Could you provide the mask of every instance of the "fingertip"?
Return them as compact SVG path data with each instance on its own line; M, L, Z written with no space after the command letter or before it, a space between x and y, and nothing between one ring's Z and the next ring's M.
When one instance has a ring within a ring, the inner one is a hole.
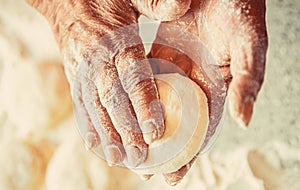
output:
M106 160L109 166L113 166L118 164L122 162L123 160L123 156L122 152L118 146L114 145L109 145L105 147L105 151L103 152L105 152Z
M182 180L184 178L177 178L173 179L165 177L165 180L167 184L171 186L175 186L179 184Z
M154 127L155 129L150 132L148 132L144 134L143 135L145 141L148 145L161 138L162 138L162 137L164 133L164 125L157 125L155 128L155 125L153 125L153 129Z
M253 98L250 99L245 102L244 101L243 108L241 114L241 119L244 125L242 125L246 128L248 128L250 121L252 117L253 112L253 108L254 102Z
M140 148L136 146L129 146L125 148L126 153L127 157L127 165L130 167L136 167L140 165L140 164L146 160L147 156L147 149Z
M162 116L162 118L158 121L156 126L157 128L157 139L163 138L161 137L164 135L165 129L164 116Z
M143 181L147 181L151 179L153 176L153 174L143 174L145 175L140 175L140 177Z
M85 135L84 142L85 140L85 148L88 150L90 150L95 147L99 144L98 136L99 135L95 134L95 132L89 131L91 132L87 132Z
M240 128L245 130L248 129L248 124L246 124L246 122L241 118L243 117L238 117L237 115L234 119L238 126Z
M175 172L170 173L166 174L163 174L165 180L167 184L171 186L175 186L179 184L182 180L190 168L190 164L188 164L184 166Z
M248 96L245 98L240 97L233 93L230 93L229 96L229 111L232 118L233 118L240 128L244 129L248 129L249 124L252 117L253 111L254 102L254 98Z
M141 122L140 127L142 131L144 139L144 140L148 145L155 141L156 140L160 139L163 135L165 130L164 119L164 110L162 104L159 100L154 100L148 104L150 105L146 107L149 109L148 113L146 112L142 113L145 114L149 118Z
M155 123L151 120L146 120L148 121L144 121L141 127L143 134L144 141L149 145L150 144L161 137L159 130L160 131L161 131L160 127L154 124Z
M184 177L190 169L192 165L195 161L196 160L199 153L197 153L193 159L188 163L176 171L171 173L163 174L164 177L166 182L167 183L171 186L173 186L177 185L182 181Z

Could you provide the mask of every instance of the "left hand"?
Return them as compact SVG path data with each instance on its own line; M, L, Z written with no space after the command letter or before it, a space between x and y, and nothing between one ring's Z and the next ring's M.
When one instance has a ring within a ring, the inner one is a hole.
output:
M162 45L161 42L171 43L176 41L180 41L180 36L167 36L169 32L167 27L162 24L158 31L157 37L152 47L149 57L166 60L176 65L191 79L199 85L205 92L207 96L210 110L210 119L208 136L212 136L221 118L227 91L229 100L229 109L232 116L240 126L245 127L249 125L253 110L253 104L255 100L263 82L265 69L266 54L268 43L265 16L266 7L264 0L237 1L231 0L220 1L216 0L192 0L191 8L185 15L178 20L163 23L175 26L196 36L208 49L215 59L217 65L212 65L216 72L221 73L226 88L224 90L222 85L215 84L209 80L203 70L198 66L185 54L169 46ZM175 172L168 174L163 174L166 180L170 185L175 185L185 176L196 157L192 161ZM162 73L175 72L170 67L154 61L153 73ZM184 47L197 51L197 47L193 47L192 43L185 41ZM194 54L201 54L201 52L194 52Z

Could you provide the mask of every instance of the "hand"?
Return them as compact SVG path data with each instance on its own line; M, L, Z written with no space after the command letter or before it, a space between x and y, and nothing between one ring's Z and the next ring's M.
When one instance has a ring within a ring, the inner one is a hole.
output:
M146 15L155 15L156 19L168 20L177 18L183 15L189 7L191 1L172 1L167 7L168 12L160 9L166 10L165 1L142 1L136 0L131 2L127 0L92 0L66 1L26 0L46 17L52 28L57 41L63 55L66 74L72 90L72 95L80 122L81 132L89 148L94 148L101 144L107 161L111 164L117 164L123 161L130 166L137 166L147 158L147 145L164 134L164 122L162 109L158 99L158 94L150 65L146 59L143 45L138 33L137 19L140 14L137 10Z
M214 131L220 120L224 105L226 93L228 92L229 104L229 109L232 116L242 128L248 126L252 115L253 105L263 81L265 69L266 53L268 44L265 17L265 1L257 0L252 0L248 1L244 0L239 1L229 0L222 1L214 0L193 0L189 11L184 16L177 20L161 24L156 39L149 55L150 58L162 59L171 62L181 69L187 76L203 88L208 98L210 111L210 122L206 141L213 135ZM194 35L205 45L216 60L216 65L211 65L212 69L221 74L224 82L223 86L218 76L216 82L209 80L202 68L195 64L192 59L181 51L176 49L174 44L180 44L190 51L194 51L193 54L203 56L203 52L197 52L198 49L192 41L184 41L178 33L172 37L172 30L170 30L170 24L180 30L184 31L182 35ZM195 158L190 163L175 172L164 175L167 182L172 185L176 185L184 176L188 171ZM167 65L154 59L153 64L153 69L154 73L166 73L175 71L174 66ZM169 44L168 46L162 44Z

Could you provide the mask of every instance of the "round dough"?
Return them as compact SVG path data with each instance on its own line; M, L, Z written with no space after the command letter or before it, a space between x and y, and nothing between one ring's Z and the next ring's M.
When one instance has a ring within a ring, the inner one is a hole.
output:
M139 166L135 168L130 168L135 172L143 174L153 174L170 173L176 171L189 162L199 151L204 140L208 126L209 121L208 102L205 94L198 85L188 78L178 74L163 74L155 76L161 102L164 106L165 116L165 123L166 129L162 138L149 145L149 148L147 160Z

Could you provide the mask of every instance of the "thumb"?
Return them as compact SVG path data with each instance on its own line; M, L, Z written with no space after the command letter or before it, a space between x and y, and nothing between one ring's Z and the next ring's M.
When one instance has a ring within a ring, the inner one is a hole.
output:
M146 16L151 19L157 20L166 21L174 20L184 15L188 10L190 8L191 0L131 0L131 1L136 9L142 14Z
M251 21L248 24L244 26L236 36L234 40L232 40L230 45L231 53L231 66L230 66L232 77L232 81L229 87L228 97L229 99L229 110L231 115L241 127L248 127L253 111L253 105L264 79L266 58L268 43L267 33L265 19L265 2L257 1L252 1L252 6L257 8L251 9L247 18Z
M252 114L254 101L255 101L264 79L266 56L267 46L267 38L265 33L263 37L260 38L259 42L251 43L239 43L240 45L235 44L236 49L232 50L232 58L231 71L233 78L229 88L228 96L229 100L229 110L231 115L236 121L240 127L246 128L249 124Z

